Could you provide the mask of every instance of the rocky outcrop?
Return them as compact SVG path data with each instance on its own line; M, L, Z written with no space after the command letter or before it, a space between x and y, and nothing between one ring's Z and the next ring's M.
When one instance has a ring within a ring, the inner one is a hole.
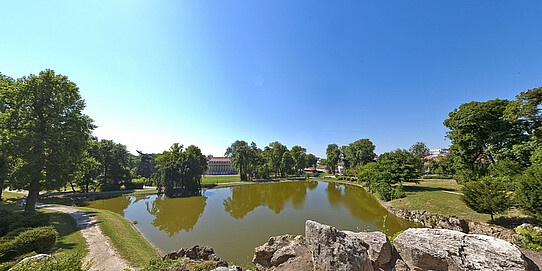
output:
M437 229L448 229L470 234L480 234L492 236L513 243L518 241L518 239L522 239L522 236L518 234L513 230L498 226L486 223L474 222L452 217L447 217L430 213L424 210L415 210L411 211L399 208L388 207L387 206L388 211L401 218L421 224L426 227Z
M305 226L305 231L308 247L312 255L315 270L355 270L366 271L373 270L369 256L367 252L369 245L357 236L340 231L333 227L308 220Z
M505 270L509 271L520 270L527 270L528 266L524 256L519 249L507 241L486 235L468 234L456 231L441 229L412 228L407 230L399 235L394 241L394 245L399 255L406 264L412 270Z
M171 252L163 256L162 259L170 258L174 260L180 258L187 258L185 265L188 266L198 265L209 261L213 262L209 269L215 269L221 267L228 267L228 263L216 255L211 247L205 246L201 247L197 245L190 248L182 248L176 251ZM237 270L236 268L232 270Z
M467 234L457 231L442 229L412 228L400 234L394 241L394 250L385 234L380 232L360 232L340 231L333 227L308 220L305 225L305 239L301 236L284 235L270 238L268 242L255 250L254 262L259 270L368 270L391 271L456 270L538 270L530 265L528 260L516 246L504 240L489 236L473 234ZM304 263L303 267L291 263Z
M254 253L253 262L256 266L258 270L263 270L267 271L276 270L312 270L313 264L307 245L303 236L283 235L284 236L271 237L266 244L263 245L256 248Z

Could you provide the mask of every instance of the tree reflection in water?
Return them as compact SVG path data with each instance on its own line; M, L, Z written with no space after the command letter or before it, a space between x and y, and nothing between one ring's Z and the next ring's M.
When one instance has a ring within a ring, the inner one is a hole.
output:
M158 196L151 202L146 201L147 210L154 218L152 225L165 232L171 237L178 233L179 231L184 230L187 232L193 229L194 226L204 211L206 204L207 196L197 196L185 198L167 198L163 196Z
M363 189L352 185L346 185L329 182L326 190L329 203L335 206L341 204L345 206L352 216L364 221L370 221L375 225L382 226L384 223L383 213L387 215L386 222L386 227L395 229L398 228L411 227L415 224L401 219L394 215L383 210L385 208L381 206L377 199Z
M272 210L278 215L284 208L290 199L294 209L302 209L304 205L307 189L313 190L318 186L318 182L314 181L308 182L295 182L275 183L255 185L249 185L232 187L232 193L230 197L223 202L224 207L226 212L236 219L241 219L256 208L260 206L265 206Z

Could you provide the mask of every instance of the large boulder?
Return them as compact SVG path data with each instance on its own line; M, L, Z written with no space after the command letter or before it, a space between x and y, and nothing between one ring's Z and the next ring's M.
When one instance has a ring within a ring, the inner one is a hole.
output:
M467 234L456 231L441 229L411 228L402 233L394 239L394 246L402 259L411 270L495 270L493 271L502 270L510 271L521 270L528 270L527 262L519 249L510 243L501 239L484 235L472 234Z
M347 235L354 236L360 239L368 245L368 254L369 258L373 263L374 267L386 265L391 261L392 257L392 249L391 244L387 236L382 232L356 232L344 231Z
M312 260L304 239L302 236L284 235L282 236L271 237L266 244L260 246L255 249L255 253L253 258L253 262L256 266L258 270L272 271L277 270L313 270L313 265Z
M307 244L312 255L315 270L335 270L339 271L346 270L372 271L373 269L367 250L370 246L357 236L340 231L333 227L321 224L307 219L305 227L305 232Z

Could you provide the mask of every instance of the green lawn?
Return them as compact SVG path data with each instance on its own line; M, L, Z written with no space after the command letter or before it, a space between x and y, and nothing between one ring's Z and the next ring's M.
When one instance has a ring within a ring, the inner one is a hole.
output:
M76 225L76 222L70 215L49 210L37 209L36 211L50 214L51 224L59 234L56 245L53 249L53 252L61 252L67 255L81 254L84 256L87 251L86 246L86 242ZM5 202L0 203L0 209L6 209L15 212L23 212L23 208L17 205L14 201L10 200Z
M469 208L461 199L461 195L426 189L421 187L429 187L442 190L456 192L461 192L461 185L457 184L454 180L423 180L418 184L408 182L403 184L406 193L406 197L388 202L392 207L410 210L425 210L432 213L450 217L453 216L479 222L490 222L490 216L478 213ZM503 226L505 226L507 220L516 220L522 217L517 210L511 210L505 214L501 220L505 221Z
M21 197L25 196L24 194L11 192L3 191L2 192L2 199L5 200L7 199L10 200L16 199Z
M203 185L206 184L217 184L221 183L238 182L240 181L240 176L238 175L229 175L227 176L204 176L203 175L201 184Z
M120 215L110 211L84 207L79 207L79 209L88 213L96 219L103 233L110 238L113 244L118 251L120 255L134 266L141 266L147 264L151 259L159 256L158 252L146 240L134 227L131 222Z

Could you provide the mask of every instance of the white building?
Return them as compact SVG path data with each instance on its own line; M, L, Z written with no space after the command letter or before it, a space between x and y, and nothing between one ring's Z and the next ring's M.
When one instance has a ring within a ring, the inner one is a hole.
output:
M231 175L238 174L236 170L232 165L230 159L226 157L214 157L210 154L207 158L208 165L208 169L205 174L208 175Z
M429 154L429 158L438 157L436 156L446 155L450 153L449 149L442 148L440 149L430 149Z

